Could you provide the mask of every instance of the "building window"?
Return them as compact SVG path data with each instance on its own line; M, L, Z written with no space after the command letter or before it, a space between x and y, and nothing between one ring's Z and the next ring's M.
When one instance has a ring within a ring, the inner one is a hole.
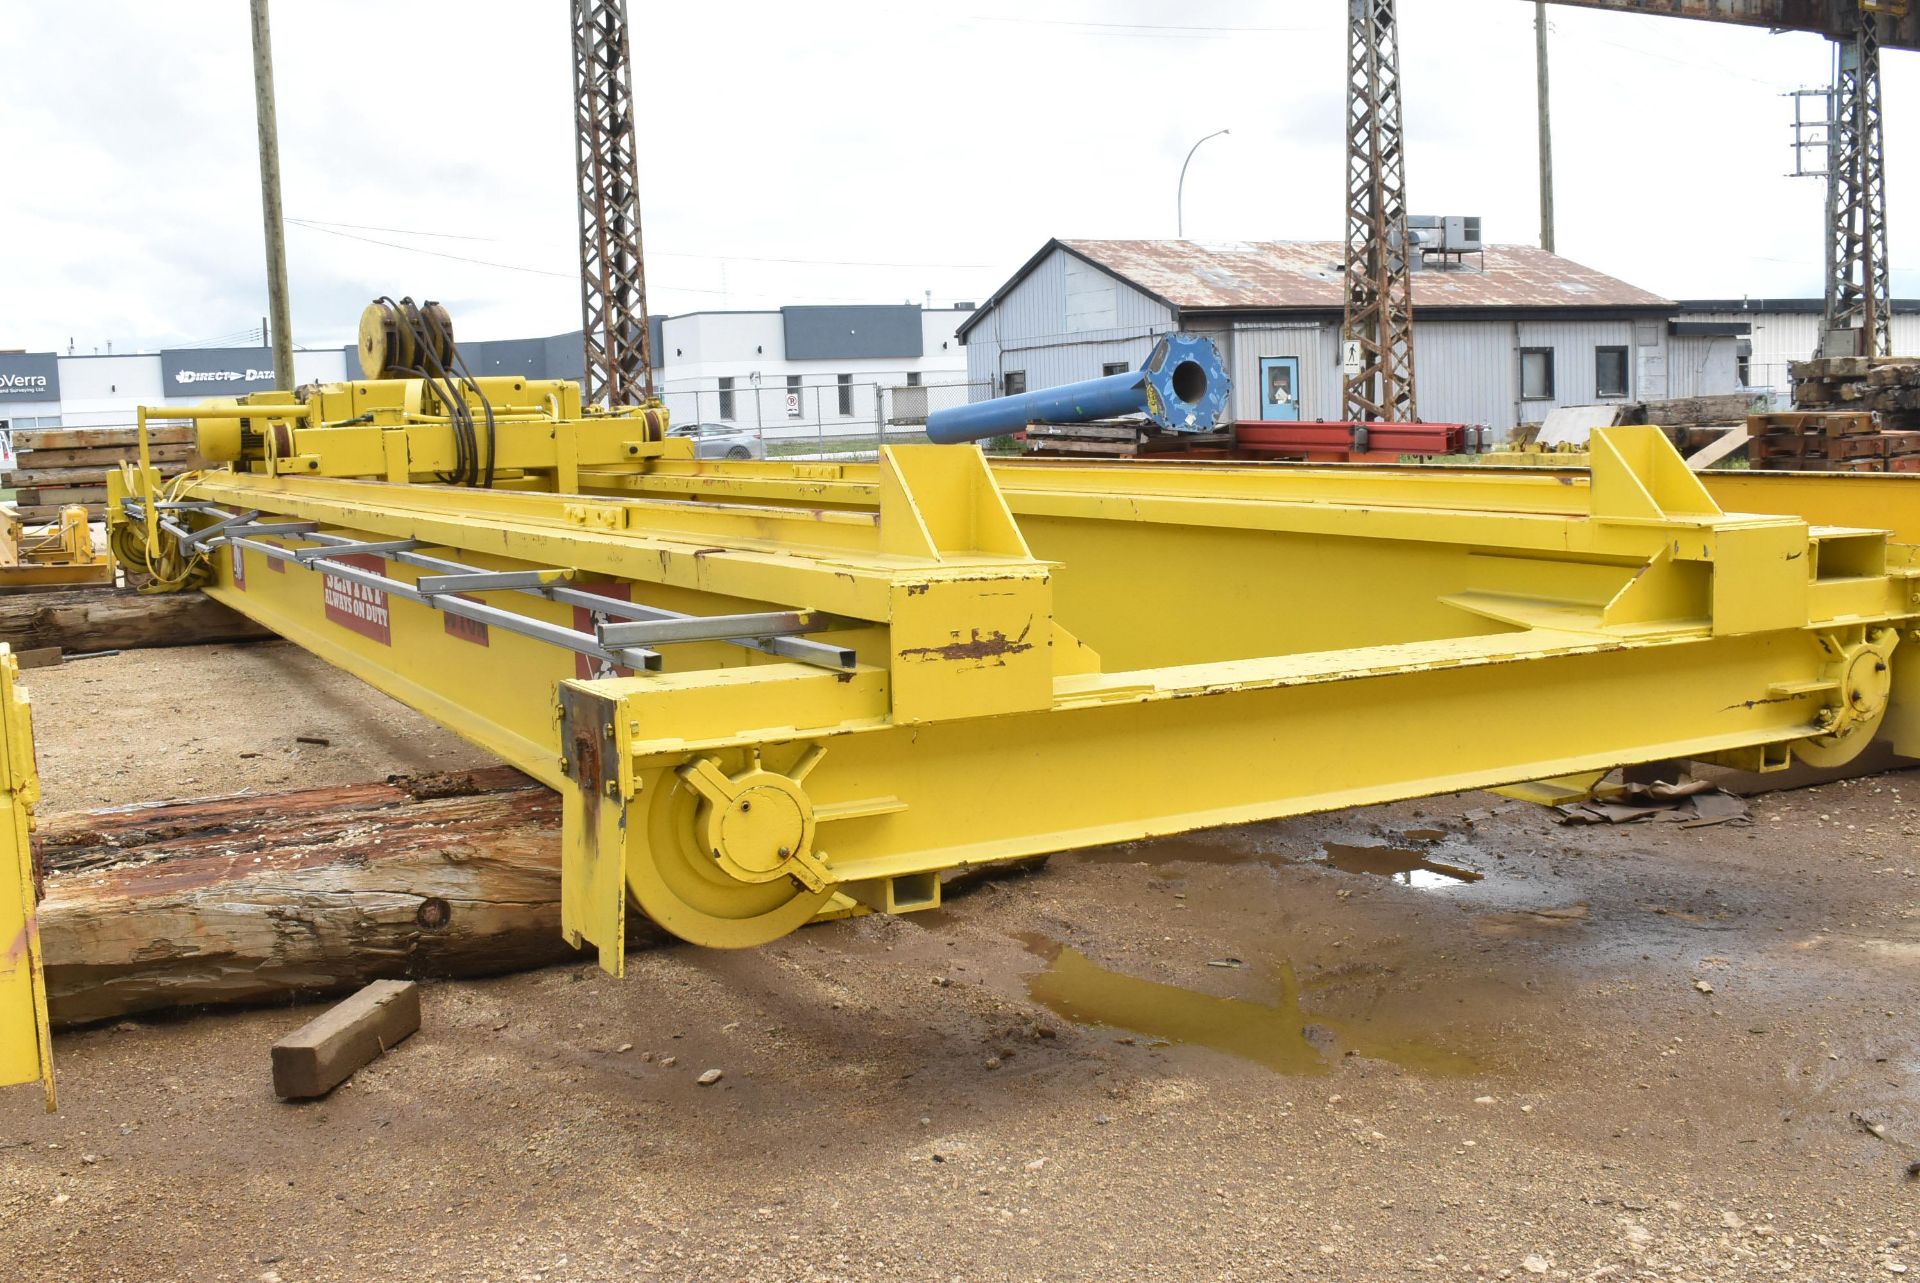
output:
M1131 372L1132 367L1126 361L1110 362L1102 364L1102 377L1109 376Z
M1006 371L1003 375L1003 395L1009 396L1025 394L1027 387L1025 371Z
M796 419L802 417L802 375L790 374L786 376L786 390L784 405L786 417Z
M851 374L842 374L837 377L838 413L845 418L853 415L853 391Z
M1623 397L1628 395L1628 348L1624 346L1603 346L1596 349L1596 395L1603 397Z
M921 386L921 373L917 371L910 371L905 374L905 386L910 387L917 387Z
M1521 397L1526 400L1550 400L1554 398L1554 351L1550 348L1525 348L1520 351L1521 375Z
M735 416L735 408L734 377L728 376L718 378L718 417L723 420L733 420Z
M786 386L789 391L796 392L800 391L802 387L802 375L790 374L786 376Z

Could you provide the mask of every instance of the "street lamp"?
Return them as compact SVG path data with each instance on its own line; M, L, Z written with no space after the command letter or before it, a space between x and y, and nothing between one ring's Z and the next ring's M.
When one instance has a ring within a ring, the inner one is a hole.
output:
M1180 174L1177 196L1177 236L1184 240L1184 179L1193 155L1204 143L1212 138L1230 134L1230 129L1223 129L1203 137L1194 143L1183 162Z

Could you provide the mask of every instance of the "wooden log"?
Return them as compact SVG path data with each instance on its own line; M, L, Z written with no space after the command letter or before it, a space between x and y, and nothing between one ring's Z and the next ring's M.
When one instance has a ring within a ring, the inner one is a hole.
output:
M47 893L39 909L51 1015L62 1026L180 1005L282 1001L348 991L374 979L496 974L580 958L560 937L560 798L509 767L453 775L266 795L244 795L98 811L44 819L35 842Z
M116 447L137 445L137 429L132 426L88 428L47 428L17 429L14 434L15 448L21 451L51 449ZM190 444L196 440L196 430L189 424L176 424L167 426L149 426L149 444Z
M46 504L20 505L15 504L15 512L25 526L30 526L54 523L60 520L64 508L72 505ZM86 508L90 520L97 521L104 519L105 505L101 503L78 505Z
M27 465L17 469L8 478L14 488L83 486L98 487L109 468L85 466L32 466L38 461L28 458L21 461Z
M142 594L109 585L32 594L0 596L0 639L18 651L55 646L70 652L131 649L266 639L274 635L264 627L197 592Z
M7 483L14 488L74 487L103 488L106 477L118 464L85 464L71 465L60 462L47 462L33 455L19 457L20 466L8 476ZM192 465L185 458L170 461L154 460L154 469L164 477L170 477L189 470Z
M107 500L107 491L104 482L104 473L95 478L102 482L97 485L26 486L16 488L16 502L26 505L78 503L82 504L103 503Z
M1755 409L1755 397L1748 392L1673 399L1646 402L1642 408L1643 422L1657 426L1676 427L1696 427L1713 424L1739 423Z
M1868 384L1878 388L1920 386L1920 362L1904 360L1895 363L1876 365L1867 375Z
M136 445L80 448L44 448L17 452L21 468L88 467L111 468L123 461L137 461L138 453ZM149 457L152 462L162 467L196 460L196 447L188 443L150 446Z

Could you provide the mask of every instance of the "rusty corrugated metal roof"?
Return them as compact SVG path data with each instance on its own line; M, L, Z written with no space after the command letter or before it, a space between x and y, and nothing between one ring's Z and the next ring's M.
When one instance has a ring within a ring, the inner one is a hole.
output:
M1342 310L1344 301L1340 242L1249 242L1207 243L1179 240L1063 240L1056 243L1180 310ZM1418 309L1543 308L1675 308L1670 300L1564 258L1530 246L1490 245L1483 256L1469 256L1460 267L1421 270L1413 278L1414 305Z

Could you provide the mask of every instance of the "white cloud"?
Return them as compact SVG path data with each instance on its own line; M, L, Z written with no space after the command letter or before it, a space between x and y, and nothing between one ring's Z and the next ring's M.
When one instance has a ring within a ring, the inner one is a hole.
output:
M1171 236L1178 165L1195 137L1230 126L1195 157L1187 182L1187 232L1200 239L1337 237L1341 229L1344 7L1339 0L1197 0L1186 5L962 0L939 6L859 0L807 5L718 1L700 5L634 5L650 296L659 311L800 301L982 298L1049 236ZM286 210L291 217L358 227L288 228L296 337L314 344L346 339L363 300L379 292L443 298L472 338L556 332L578 325L568 32L564 4L280 0L273 11ZM27 5L10 0L8 73L0 79L0 151L10 162L0 241L13 249L0 302L0 346L127 349L198 340L252 326L265 310L247 23L239 3ZM1561 252L1671 296L1819 293L1822 187L1789 178L1787 89L1826 80L1830 54L1818 38L1556 8L1553 70ZM1410 192L1418 212L1480 213L1493 240L1530 242L1536 234L1531 6L1512 0L1402 0ZM1920 294L1920 251L1903 215L1920 205L1920 176L1900 163L1920 123L1915 54L1887 54L1886 83L1895 290ZM355 236L531 271L393 249Z

